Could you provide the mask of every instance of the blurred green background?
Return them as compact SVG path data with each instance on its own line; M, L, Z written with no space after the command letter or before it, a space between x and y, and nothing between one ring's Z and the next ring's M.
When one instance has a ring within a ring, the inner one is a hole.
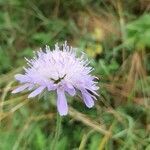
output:
M150 150L150 13L150 0L132 0L128 1L124 0L0 0L0 150ZM100 96L94 108L90 109L86 108L81 99L77 97L67 99L70 107L69 115L58 119L55 103L55 95L50 93L46 98L35 98L35 100L27 100L27 91L20 94L12 95L11 92L17 85L14 79L14 74L22 71L22 66L26 65L24 57L32 58L33 52L46 45L53 47L56 42L63 43L66 39L69 44L82 50L88 55L91 64L95 69L92 74L100 78L99 82L100 90L99 89Z

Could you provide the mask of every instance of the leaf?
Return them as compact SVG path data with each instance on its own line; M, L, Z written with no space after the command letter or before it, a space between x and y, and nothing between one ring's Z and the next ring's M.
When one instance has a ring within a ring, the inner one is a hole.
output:
M147 46L148 47L150 47L150 41L149 43L150 37L150 15L148 14L146 14L142 16L136 20L131 22L127 24L127 28L125 29L127 29L128 39L127 39L129 42L130 46L134 46L134 44L137 49L141 49Z

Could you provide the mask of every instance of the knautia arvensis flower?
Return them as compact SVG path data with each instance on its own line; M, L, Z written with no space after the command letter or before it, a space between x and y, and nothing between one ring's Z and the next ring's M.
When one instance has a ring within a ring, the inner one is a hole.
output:
M44 90L51 91L56 91L57 95L57 108L60 115L66 115L68 112L68 107L66 97L65 95L68 94L72 96L76 95L77 90L80 94L81 93L83 100L87 107L91 108L94 104L94 100L96 100L96 98L98 87L95 81L95 77L90 74L93 69L92 67L89 67L89 62L85 57L83 53L80 57L77 57L76 50L76 49L69 46L68 46L66 42L60 47L56 43L54 50L50 50L50 49L47 45L44 52L41 50L37 52L32 60L25 59L27 60L28 67L24 69L25 74L19 74L15 75L16 80L18 80L21 84L21 86L11 92L13 93L17 93L27 89L27 90L32 91L27 98L31 98L36 96L43 92Z

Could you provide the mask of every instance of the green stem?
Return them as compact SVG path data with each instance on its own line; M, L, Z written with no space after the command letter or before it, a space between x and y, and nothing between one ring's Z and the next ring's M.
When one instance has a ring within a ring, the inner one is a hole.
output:
M56 126L56 130L53 142L52 143L51 150L55 150L56 149L56 145L59 139L61 132L61 125L62 119L60 115L59 114L58 112L57 115L57 119Z

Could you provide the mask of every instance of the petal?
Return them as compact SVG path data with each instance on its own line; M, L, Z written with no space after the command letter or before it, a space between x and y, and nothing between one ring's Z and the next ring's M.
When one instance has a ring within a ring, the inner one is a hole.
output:
M33 89L34 88L34 84L30 84L28 88L29 91Z
M90 94L87 93L89 92L86 92L85 90L80 92L82 92L82 95L84 102L88 108L90 108L94 106L94 101Z
M68 111L68 107L67 102L64 91L65 90L57 89L57 107L58 111L61 116L67 115Z
M29 82L29 80L28 76L20 74L16 74L15 76L16 80L20 81L22 83Z
M47 85L48 91L56 90L57 86L58 85L51 84L49 84Z
M41 86L35 90L31 93L29 94L28 98L31 98L36 96L42 92L45 88L45 86Z
M96 92L96 91L90 89L86 89L88 93L92 96L99 96Z
M91 87L91 91L92 90L96 91L99 90L99 87L95 85L92 85Z
M67 84L65 88L65 91L72 96L74 96L76 94L76 90L75 89L71 84Z
M20 86L11 92L14 94L14 93L18 93L26 89L27 87L28 89L29 84L25 84L21 86Z

